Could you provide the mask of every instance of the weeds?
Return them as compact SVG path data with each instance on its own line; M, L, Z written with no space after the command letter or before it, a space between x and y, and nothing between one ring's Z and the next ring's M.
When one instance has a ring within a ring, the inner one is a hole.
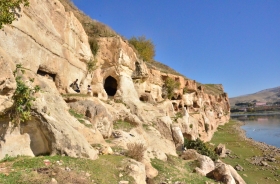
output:
M143 160L144 156L144 154L147 148L145 147L143 143L128 143L127 146L128 150L127 152L127 156L136 160L139 161Z
M120 120L119 120L115 122L114 121L113 128L115 130L123 130L128 132L129 131L134 127L128 122Z

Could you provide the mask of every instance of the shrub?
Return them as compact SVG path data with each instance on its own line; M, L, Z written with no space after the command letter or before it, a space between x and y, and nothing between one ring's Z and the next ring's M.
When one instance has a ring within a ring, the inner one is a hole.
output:
M180 84L179 82L174 80L173 78L169 77L168 76L164 82L163 89L164 92L166 92L168 100L169 99L171 99L172 98L174 94L174 90L179 88Z
M129 43L136 49L141 58L145 61L153 61L155 54L155 47L152 41L145 38L145 36L142 36L137 38L135 37L131 37L133 38L129 39Z
M173 116L173 118L176 123L178 119L183 117L183 116L181 112L177 112L175 116L174 118Z
M91 50L93 55L96 56L99 49L99 47L97 39L94 37L93 37L89 39L89 43L90 47Z
M89 62L87 63L87 67L88 73L89 73L93 72L96 68L96 66L97 60L92 58L91 58Z
M195 149L198 153L209 157L213 160L217 160L218 156L215 154L214 150L210 150L206 145L204 142L202 142L199 138L195 140L189 140L185 139L184 142L184 147L186 147L188 149Z
M23 4L24 6L28 6L29 4L28 0L12 0L14 1L8 0L1 0L0 3L0 29L2 29L4 24L10 24L20 16L18 13L18 12L20 9L20 5Z
M128 143L127 146L128 150L127 152L127 156L134 159L138 161L141 161L144 157L144 152L145 152L147 148L145 147L143 143Z
M15 127L19 125L20 125L21 122L24 122L31 119L31 110L32 102L36 100L35 99L34 94L38 92L41 88L37 85L34 87L30 87L27 85L25 83L22 79L22 77L25 72L25 70L30 70L25 68L24 68L19 64L17 64L16 67L15 71L13 73L15 77L16 81L17 87L12 97L14 101L13 105L10 112L11 121ZM29 79L30 82L33 83L35 79Z
M187 87L184 87L183 90L183 94L187 93L188 91Z

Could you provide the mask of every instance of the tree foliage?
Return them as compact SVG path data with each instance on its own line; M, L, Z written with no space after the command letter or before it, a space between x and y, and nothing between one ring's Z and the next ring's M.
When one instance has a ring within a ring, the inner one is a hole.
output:
M145 61L152 61L154 59L155 53L155 47L152 41L148 39L145 38L145 36L141 36L137 38L135 37L131 37L133 38L129 39L129 43L134 46L134 47L137 51L142 59Z
M165 93L166 94L168 99L171 99L172 98L174 94L174 90L179 88L180 87L180 83L179 82L174 80L173 78L169 77L167 77L164 82L163 89L163 93Z
M28 0L0 0L0 29L2 29L4 24L10 24L19 17L18 11L20 10L20 5L23 4L24 6L28 6L29 4Z
M17 66L16 64L16 69L13 73L15 77L17 85L17 87L12 97L14 101L10 114L12 122L14 126L18 126L20 123L31 119L31 110L32 102L36 100L35 99L34 94L40 90L40 87L36 85L34 88L27 85L25 83L22 79L22 75L26 72L24 71L29 69L23 68L19 63ZM33 83L35 79L29 79L30 82Z
M185 139L184 142L184 147L186 147L188 149L195 149L198 153L209 157L213 160L217 160L218 157L214 151L214 150L209 149L205 143L203 142L198 138L195 140L191 140Z

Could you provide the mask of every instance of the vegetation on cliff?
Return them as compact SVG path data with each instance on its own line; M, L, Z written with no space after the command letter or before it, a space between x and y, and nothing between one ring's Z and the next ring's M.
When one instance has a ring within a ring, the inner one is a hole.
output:
M153 40L148 39L147 40L145 36L142 36L138 37L131 37L133 38L129 39L129 43L134 47L140 56L144 61L149 61L147 62L154 60L155 52L155 47L152 41Z
M23 79L22 79L26 69L21 66L20 64L16 65L16 69L13 73L15 77L17 85L17 87L12 98L14 101L14 103L10 111L10 114L11 120L14 125L14 126L18 126L20 123L31 119L31 109L32 103L35 99L34 94L38 92L40 89L40 87L36 85L34 88L27 85ZM31 84L34 82L34 79L28 79Z
M28 0L1 0L0 3L0 29L2 29L4 24L10 24L20 16L20 14L19 13L21 4L23 4L23 6L28 6L29 4Z

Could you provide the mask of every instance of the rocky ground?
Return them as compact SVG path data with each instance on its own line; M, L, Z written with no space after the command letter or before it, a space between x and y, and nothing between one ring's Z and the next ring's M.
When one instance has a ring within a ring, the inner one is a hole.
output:
M228 153L225 158L222 158L222 161L233 166L238 172L240 176L242 176L246 183L268 183L270 184L279 183L280 179L280 170L279 172L280 164L280 149L273 146L268 145L264 143L255 141L252 139L246 137L245 132L240 128L244 123L231 120L229 123L223 126L219 127L219 131L215 133L211 143L216 144L225 144Z

